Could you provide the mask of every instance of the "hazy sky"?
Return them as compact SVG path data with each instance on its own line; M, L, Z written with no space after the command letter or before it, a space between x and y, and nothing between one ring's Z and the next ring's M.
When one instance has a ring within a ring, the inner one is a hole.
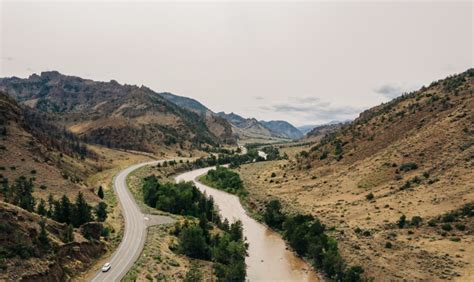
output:
M111 3L107 2L34 2L2 1L0 5L1 13L0 76L15 76L24 77L46 70L57 70L65 74L106 81L114 79L122 83L145 85L156 91L166 91L197 99L215 111L235 112L247 117L262 119L284 119L298 125L353 118L362 110L451 74L461 72L473 66L473 2L313 2L180 2Z

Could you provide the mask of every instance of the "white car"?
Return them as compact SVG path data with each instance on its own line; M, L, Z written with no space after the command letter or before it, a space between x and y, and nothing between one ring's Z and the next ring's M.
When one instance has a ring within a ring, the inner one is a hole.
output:
M108 262L104 264L102 268L102 272L106 272L111 268L111 264L112 263Z

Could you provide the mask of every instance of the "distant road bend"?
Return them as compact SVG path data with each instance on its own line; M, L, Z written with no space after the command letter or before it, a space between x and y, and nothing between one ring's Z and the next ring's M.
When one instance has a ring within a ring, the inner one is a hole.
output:
M120 244L109 261L111 264L111 269L107 272L98 271L91 281L120 281L133 265L140 255L144 245L146 237L146 224L145 215L142 213L133 196L127 187L126 183L126 179L129 173L143 166L156 164L162 161L150 161L152 162L141 163L127 168L119 172L114 179L114 189L116 194L119 198L125 223L124 235Z

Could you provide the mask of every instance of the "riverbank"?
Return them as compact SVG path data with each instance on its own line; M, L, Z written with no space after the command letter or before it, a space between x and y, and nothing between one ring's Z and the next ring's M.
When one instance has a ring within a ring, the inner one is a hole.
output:
M247 215L273 232L278 233L283 239L283 231L275 229L267 225L264 220L264 213L260 210L252 208L252 204L249 200L249 194L243 185L242 188L237 190L233 189L224 189L219 187L215 181L211 181L207 175L208 174L204 174L196 177L195 181L201 184L233 195L238 197L239 201L241 205L244 209ZM325 280L324 279L324 275L320 273L320 270L312 267L310 262L304 257L299 256L289 245L288 241L284 240L287 249L291 251L295 256L303 260L307 264L308 264L321 281Z
M288 249L284 241L279 234L271 230L248 215L238 197L220 190L204 185L197 180L200 176L213 168L204 168L184 173L175 178L178 181L193 181L200 190L213 197L221 215L230 221L241 220L244 228L244 234L249 244L248 256L246 260L248 277L251 281L266 280L307 281L322 281L321 277L312 270L311 266Z

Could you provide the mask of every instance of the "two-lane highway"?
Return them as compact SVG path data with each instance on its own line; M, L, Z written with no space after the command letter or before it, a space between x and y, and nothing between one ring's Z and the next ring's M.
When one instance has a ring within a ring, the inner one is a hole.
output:
M118 173L114 180L114 190L120 202L125 223L124 235L121 243L109 261L110 261L112 268L107 272L98 271L91 281L120 281L133 265L140 255L143 248L146 237L146 227L145 216L137 205L133 196L129 190L126 183L126 179L129 173L143 166L155 164L161 161L153 161L135 165L127 168Z

